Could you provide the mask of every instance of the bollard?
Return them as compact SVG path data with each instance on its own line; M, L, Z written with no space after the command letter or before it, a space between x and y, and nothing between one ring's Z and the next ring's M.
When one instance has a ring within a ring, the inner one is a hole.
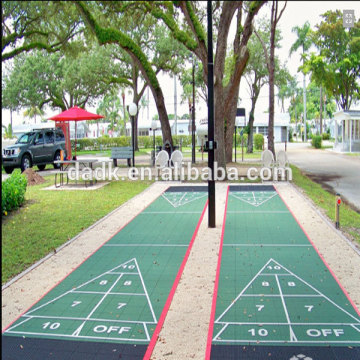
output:
M336 194L335 211L335 218L336 216L335 223L336 229L339 229L340 227L339 211L340 207L342 201L339 193Z
M63 161L64 159L64 151L62 150L60 150L60 160Z

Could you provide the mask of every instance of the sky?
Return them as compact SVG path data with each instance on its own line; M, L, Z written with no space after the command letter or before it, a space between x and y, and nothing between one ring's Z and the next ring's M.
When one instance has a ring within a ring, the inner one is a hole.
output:
M355 19L358 20L360 15L360 1L288 1L285 11L282 16L278 25L281 31L283 39L281 43L282 48L277 50L276 54L278 55L282 63L287 62L288 69L292 75L296 75L300 86L302 87L303 75L297 71L300 64L300 50L289 57L289 51L292 45L296 40L296 34L291 31L294 26L302 26L307 20L313 28L322 21L320 15L329 10L355 10ZM174 79L167 76L159 76L159 82L162 87L165 98L165 102L168 113L174 113ZM247 114L250 110L251 104L247 90L247 83L243 79L240 85L240 96L242 100L241 107L245 107ZM268 107L268 90L267 87L261 91L257 105L256 113L267 111ZM188 104L180 104L181 98L181 87L179 81L177 81L177 113L178 117L188 112ZM207 107L205 102L196 103L196 120L207 117ZM157 112L155 104L150 91L149 120L150 123L152 118ZM10 116L8 111L2 109L2 124L8 125ZM22 112L13 114L14 124L21 124L23 119ZM265 5L260 9L259 17L269 13L270 9L270 5ZM148 118L148 111L140 111L139 120L146 123ZM53 116L59 112L47 110L45 115L48 117ZM275 111L281 111L275 99ZM280 1L280 10L283 6L285 1ZM89 108L86 110L95 112L96 108ZM130 96L127 95L126 101L130 103ZM309 80L307 78L307 85Z

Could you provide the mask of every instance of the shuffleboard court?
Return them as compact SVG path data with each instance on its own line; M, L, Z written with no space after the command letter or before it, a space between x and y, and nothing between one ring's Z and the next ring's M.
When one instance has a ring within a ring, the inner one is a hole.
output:
M260 185L256 186L230 186L224 220L218 270L214 294L212 314L210 324L206 359L229 359L338 360L360 359L360 321L359 312L330 270L319 255L309 239L286 206L273 186Z
M186 261L207 204L207 188L196 186L190 187L171 187L109 240L90 257L4 331L2 338L2 359L142 359L150 356Z

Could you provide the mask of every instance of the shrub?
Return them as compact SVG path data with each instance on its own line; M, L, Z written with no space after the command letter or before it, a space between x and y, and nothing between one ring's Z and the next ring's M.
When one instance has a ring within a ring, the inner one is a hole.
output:
M2 205L1 203L2 210L2 214L6 215L10 211L15 210L23 204L25 200L25 195L27 184L27 180L26 176L21 174L18 172L13 172L9 178L2 182Z
M320 149L322 146L322 137L319 135L317 135L312 137L312 146L317 149Z
M322 134L321 137L322 135L322 140L330 140L330 134L326 132L327 133L322 133Z
M236 138L236 143L237 147L241 147L241 141L243 137L243 143L244 147L248 147L247 146L248 133L247 135L244 131L242 138L239 133L238 135L237 133ZM235 135L233 135L234 143L234 147L235 145Z
M262 150L263 148L264 142L264 138L262 134L254 134L254 146L256 150Z

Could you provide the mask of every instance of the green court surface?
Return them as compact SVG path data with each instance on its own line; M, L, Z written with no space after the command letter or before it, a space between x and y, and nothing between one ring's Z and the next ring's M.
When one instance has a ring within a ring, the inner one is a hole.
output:
M171 187L108 241L97 251L9 327L3 332L3 359L126 359L143 359L156 328L166 315L165 305L169 306L171 299L170 295L175 289L174 285L180 276L179 270L184 264L206 204L207 194L205 187Z
M290 360L303 359L335 359L339 360L360 359L360 322L359 313L345 293L273 187L263 186L230 186L228 197L225 225L222 242L221 266L219 271L216 304L213 308L213 322L210 327L206 359L260 359L269 358Z

